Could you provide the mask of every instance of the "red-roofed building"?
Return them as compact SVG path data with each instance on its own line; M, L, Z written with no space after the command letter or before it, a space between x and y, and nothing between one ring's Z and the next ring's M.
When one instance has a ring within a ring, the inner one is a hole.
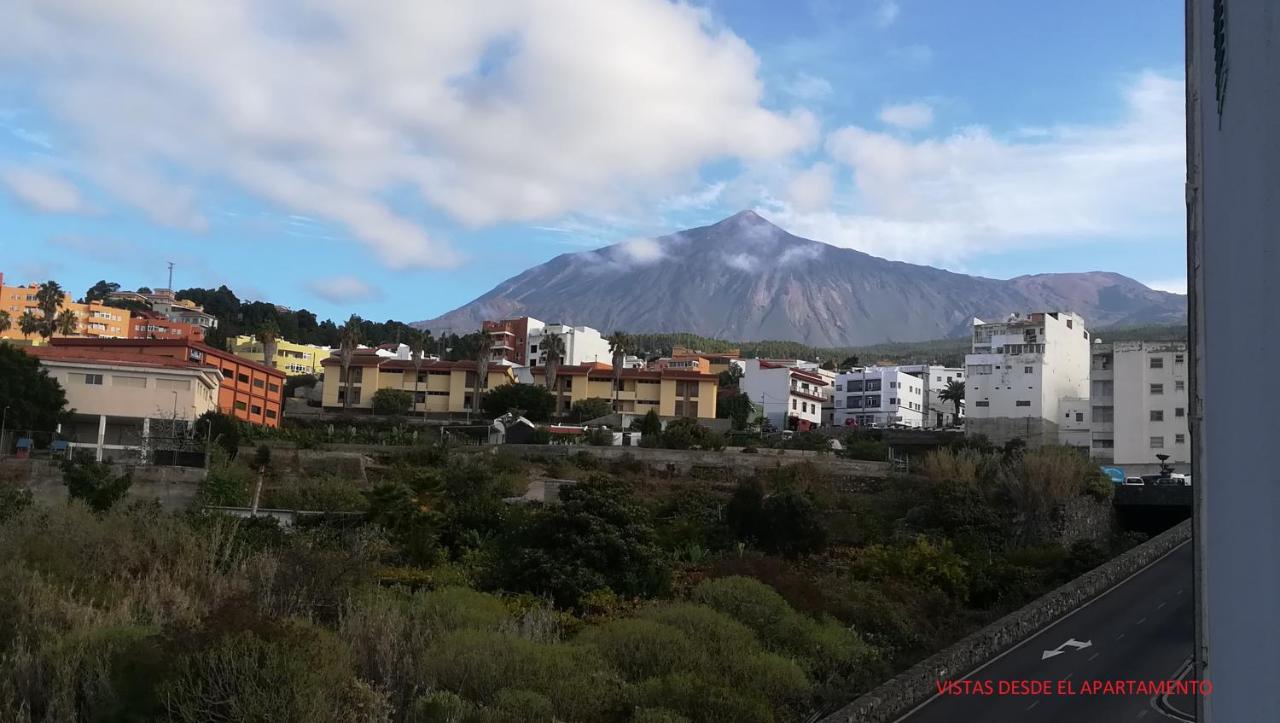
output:
M706 419L715 419L718 376L697 371L667 368L654 370L623 369L620 376L616 412L644 414L652 409L664 418L683 417ZM556 383L561 413L567 413L575 402L591 398L614 399L614 369L608 364L594 363L558 368ZM546 368L537 368L534 379L539 383L546 383Z
M168 358L215 368L222 377L217 400L217 409L221 412L252 423L274 427L279 425L283 410L283 391L285 374L281 371L199 342L187 339L112 339L56 338L52 342L54 347L107 353L114 352L136 353L144 356Z
M443 414L476 412L472 400L477 364L473 361L424 360L416 375L412 360L383 357L371 350L358 350L353 356L349 369L351 402L347 411L371 414L373 393L384 388L404 390L414 395L414 413ZM343 375L340 355L333 355L322 362L325 372L323 407L329 411L343 411L348 386ZM515 382L515 377L510 365L488 364L484 389Z
M134 310L130 321L129 332L129 337L136 339L184 339L203 343L205 331L201 325L177 321L172 321L163 315L153 311L142 311Z
M830 405L832 386L820 370L800 368L791 360L746 359L744 363L744 372L738 387L752 402L763 406L765 418L776 428L804 431L823 423L823 408Z

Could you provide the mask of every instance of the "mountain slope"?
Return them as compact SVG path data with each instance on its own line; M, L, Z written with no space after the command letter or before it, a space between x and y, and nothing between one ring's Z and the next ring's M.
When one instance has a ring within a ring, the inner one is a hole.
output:
M1093 326L1177 321L1185 317L1186 297L1150 289L1131 279L1112 273L1045 274L1002 280L964 275L930 267L896 262L794 236L749 210L716 223L659 238L627 242L591 251L561 255L505 281L477 299L438 318L415 324L433 330L474 331L483 320L528 315L546 321L591 326L607 333L618 328L634 332L685 331L718 338L795 340L820 347L925 340L964 334L973 317L1000 317L1014 311L1069 310L1082 314Z

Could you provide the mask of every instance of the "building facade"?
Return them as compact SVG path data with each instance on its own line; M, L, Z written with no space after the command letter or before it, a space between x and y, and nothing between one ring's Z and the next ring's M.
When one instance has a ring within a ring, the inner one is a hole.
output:
M546 366L545 340L551 336L559 336L563 343L564 353L560 363L565 366L574 366L592 363L612 364L612 356L609 343L597 330L590 327L582 326L575 327L561 324L547 324L537 329L530 329L526 356L528 365L533 367Z
M834 426L879 427L902 426L914 428L923 428L928 417L927 396L922 378L897 367L869 367L863 370L843 373L836 378L834 389Z
M822 407L829 400L834 388L816 369L806 369L799 366L803 361L745 359L743 376L739 381L739 388L752 402L762 406L764 418L777 430L787 429L804 431L822 424Z
M718 376L693 370L671 369L652 370L622 369L617 394L618 412L642 415L653 409L663 419L683 417L699 419L715 419L718 382ZM597 363L562 367L558 368L555 389L561 415L569 412L573 403L592 398L614 400L614 370L606 364ZM536 376L537 383L546 384L545 367Z
M490 362L503 363L524 366L528 364L529 344L529 337L532 332L538 332L546 325L542 322L527 316L497 321L484 321L481 329L489 336L491 352Z
M204 311L200 305L188 300L178 300L174 291L167 289L156 289L149 293L119 291L111 293L107 298L134 302L144 305L167 320L201 327L206 330L213 329L219 325L216 317Z
M198 342L182 339L109 339L62 338L53 340L53 345L103 351L133 351L138 354L168 358L200 364L217 369L222 378L218 393L217 409L223 413L251 423L274 427L279 425L283 409L283 391L285 375L280 371Z
M481 411L473 403L476 363L472 361L425 360L416 374L412 360L383 357L370 350L360 350L354 354L348 370L350 385L343 376L341 360L337 355L325 358L321 363L326 372L321 406L327 411L339 412L344 410L360 413L373 413L373 394L380 389L405 390L413 396L412 412L418 414L449 414ZM487 366L483 390L515 382L511 365L492 363ZM348 387L352 396L349 408L344 405Z
M60 308L70 309L77 315L77 328L74 336L83 336L93 338L127 338L130 334L131 313L127 310L108 306L98 302L76 303L70 294L65 294ZM24 335L19 327L19 320L28 310L37 316L44 316L37 306L36 295L40 285L35 283L17 286L4 286L4 275L0 272L0 309L9 314L11 327L0 333L0 338L37 344L45 342L39 335Z
M72 449L80 448L93 450L95 459L135 459L153 445L154 437L163 437L162 446L172 446L175 435L181 435L199 415L217 408L222 376L218 371L201 363L138 353L131 350L108 350L54 345L26 347L25 351L36 358L65 391L70 412L59 433L60 438L68 440Z
M1036 312L1025 316L1013 315L1001 322L974 321L971 353L966 356L966 432L972 435L983 434L999 445L1013 438L1021 438L1030 446L1057 444L1059 437L1060 401L1065 398L1089 398L1090 334L1079 316L1070 312Z
M275 355L270 366L290 376L306 374L320 376L323 372L322 362L334 353L334 349L322 346L301 344L281 339L276 341ZM254 361L265 362L263 345L252 335L240 335L228 340L227 346L235 355Z
M152 311L139 312L133 311L130 324L129 337L139 339L186 339L199 342L204 340L205 328L201 326L182 322L171 321L162 315Z
M926 411L923 422L925 428L941 429L957 425L963 420L965 404L961 401L958 417L955 403L941 400L941 394L952 381L965 383L965 372L964 368L919 364L917 365L897 365L897 369L919 377L922 382L926 400Z
M1191 462L1188 422L1189 397L1187 387L1190 375L1187 344L1182 342L1117 342L1093 344L1091 358L1091 378L1089 419L1091 455L1101 462L1127 467L1144 473L1158 466L1157 454L1169 455L1168 461L1186 468Z

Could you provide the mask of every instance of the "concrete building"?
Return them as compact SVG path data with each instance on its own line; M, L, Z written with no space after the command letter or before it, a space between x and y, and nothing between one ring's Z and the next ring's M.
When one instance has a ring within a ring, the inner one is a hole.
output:
M70 441L70 447L93 450L95 459L138 460L148 449L156 448L155 437L163 437L160 446L170 447L176 435L182 435L200 415L217 408L222 377L218 370L199 362L145 354L127 349L100 349L54 345L25 347L25 352L39 359L42 366L65 390L70 411L68 420L61 425L60 438Z
M497 321L486 321L482 323L482 330L489 335L491 347L491 361L497 363L507 363L519 366L529 365L529 337L532 332L539 332L546 325L542 322L527 316Z
M718 383L718 376L691 370L672 369L652 370L623 369L617 394L619 412L643 415L653 409L664 419L686 417L706 420L715 419ZM561 414L567 413L575 402L593 398L613 400L613 368L599 363L560 367L557 372L556 387ZM535 371L537 383L546 384L544 367Z
M319 376L323 373L322 361L332 355L335 350L328 347L302 344L281 339L276 341L276 351L271 366L289 375L300 375L307 374ZM236 355L256 362L265 362L263 345L252 335L240 335L228 340L228 348Z
M216 317L204 311L203 307L188 300L178 300L174 291L170 289L156 289L149 293L118 291L108 295L109 299L135 302L144 305L162 317L170 321L197 326L207 330L218 327L218 321Z
M792 360L775 360L745 359L743 376L739 381L739 388L753 402L763 406L765 419L777 429L805 431L822 423L822 407L830 398L834 388L819 372L815 365L806 370L803 360L794 360L794 365L787 364Z
M198 342L203 342L205 334L205 328L199 325L182 322L172 321L160 314L150 310L142 311L131 311L132 317L129 330L129 337L139 339L186 339Z
M1063 398L1089 398L1090 334L1079 316L1070 312L1036 312L1025 316L1013 315L1001 322L974 321L971 353L966 356L966 432L972 435L983 434L999 445L1013 438L1021 438L1030 446L1056 444L1059 438L1060 403Z
M60 308L70 309L77 315L77 328L74 336L83 336L93 338L124 338L130 336L131 313L127 310L108 306L99 302L77 303L70 294L64 294ZM44 341L39 335L24 335L19 326L19 321L23 314L29 311L39 317L44 317L37 305L36 296L39 289L39 283L5 287L3 273L0 273L0 309L8 313L11 327L0 333L0 339L5 339L40 344Z
M410 392L414 397L412 412L419 414L441 414L479 412L472 399L475 382L476 362L425 360L415 378L413 361L381 356L371 349L361 349L354 354L349 370L351 381L351 402L349 410L356 413L372 413L373 394L380 389L396 389ZM322 367L326 370L322 406L326 411L343 412L347 385L342 377L340 358L335 355L321 360ZM487 375L483 389L489 389L516 381L511 365L495 364L487 365Z
M923 422L924 428L946 428L959 424L963 418L965 406L963 402L960 406L960 417L956 417L956 406L951 402L942 400L940 395L951 381L965 382L965 370L961 368L921 364L913 365L896 365L897 369L920 378L924 391L926 409Z
M54 338L54 348L62 346L102 352L127 352L197 363L217 369L223 378L218 391L217 409L221 412L251 423L274 427L279 425L283 409L283 388L285 377L283 372L201 343L183 339L114 339Z
M573 366L594 363L612 364L612 356L609 343L596 329L584 326L569 326L561 324L547 324L535 329L532 325L535 320L531 320L526 356L529 366L536 367L545 365L546 360L544 340L551 335L559 336L563 342L564 353L560 363L566 366Z
M886 427L898 425L915 428L923 428L927 416L926 395L922 378L896 367L869 367L863 370L843 373L836 378L834 389L834 426L863 427Z
M1099 461L1123 467L1128 473L1143 474L1158 471L1157 454L1167 454L1180 471L1188 471L1191 460L1187 417L1189 365L1187 344L1180 342L1118 342L1093 344L1091 351L1090 424L1091 455Z

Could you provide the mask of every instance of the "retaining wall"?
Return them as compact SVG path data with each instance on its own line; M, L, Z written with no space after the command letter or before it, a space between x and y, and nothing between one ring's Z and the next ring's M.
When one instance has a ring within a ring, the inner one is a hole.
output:
M628 455L656 470L666 470L669 466L679 472L686 473L695 468L719 468L750 474L763 469L777 468L807 461L824 471L839 475L856 476L884 476L890 473L889 463L855 460L802 450L762 450L753 454L743 454L739 448L728 448L723 451L677 450L636 447L599 447L587 445L502 445L479 450L501 450L523 457L565 457L584 452L601 459L612 460Z
M113 471L118 474L128 471L134 480L127 494L127 499L157 499L164 508L174 510L187 508L195 499L206 470L197 468L150 465L128 465L112 464ZM44 504L65 503L67 495L59 463L43 459L8 459L0 463L0 480L31 490L34 499Z
M937 680L960 677L1009 648L1031 637L1044 628L1157 559L1191 537L1191 527L1189 519L993 623L887 681L833 714L822 719L819 723L888 723L934 695Z

